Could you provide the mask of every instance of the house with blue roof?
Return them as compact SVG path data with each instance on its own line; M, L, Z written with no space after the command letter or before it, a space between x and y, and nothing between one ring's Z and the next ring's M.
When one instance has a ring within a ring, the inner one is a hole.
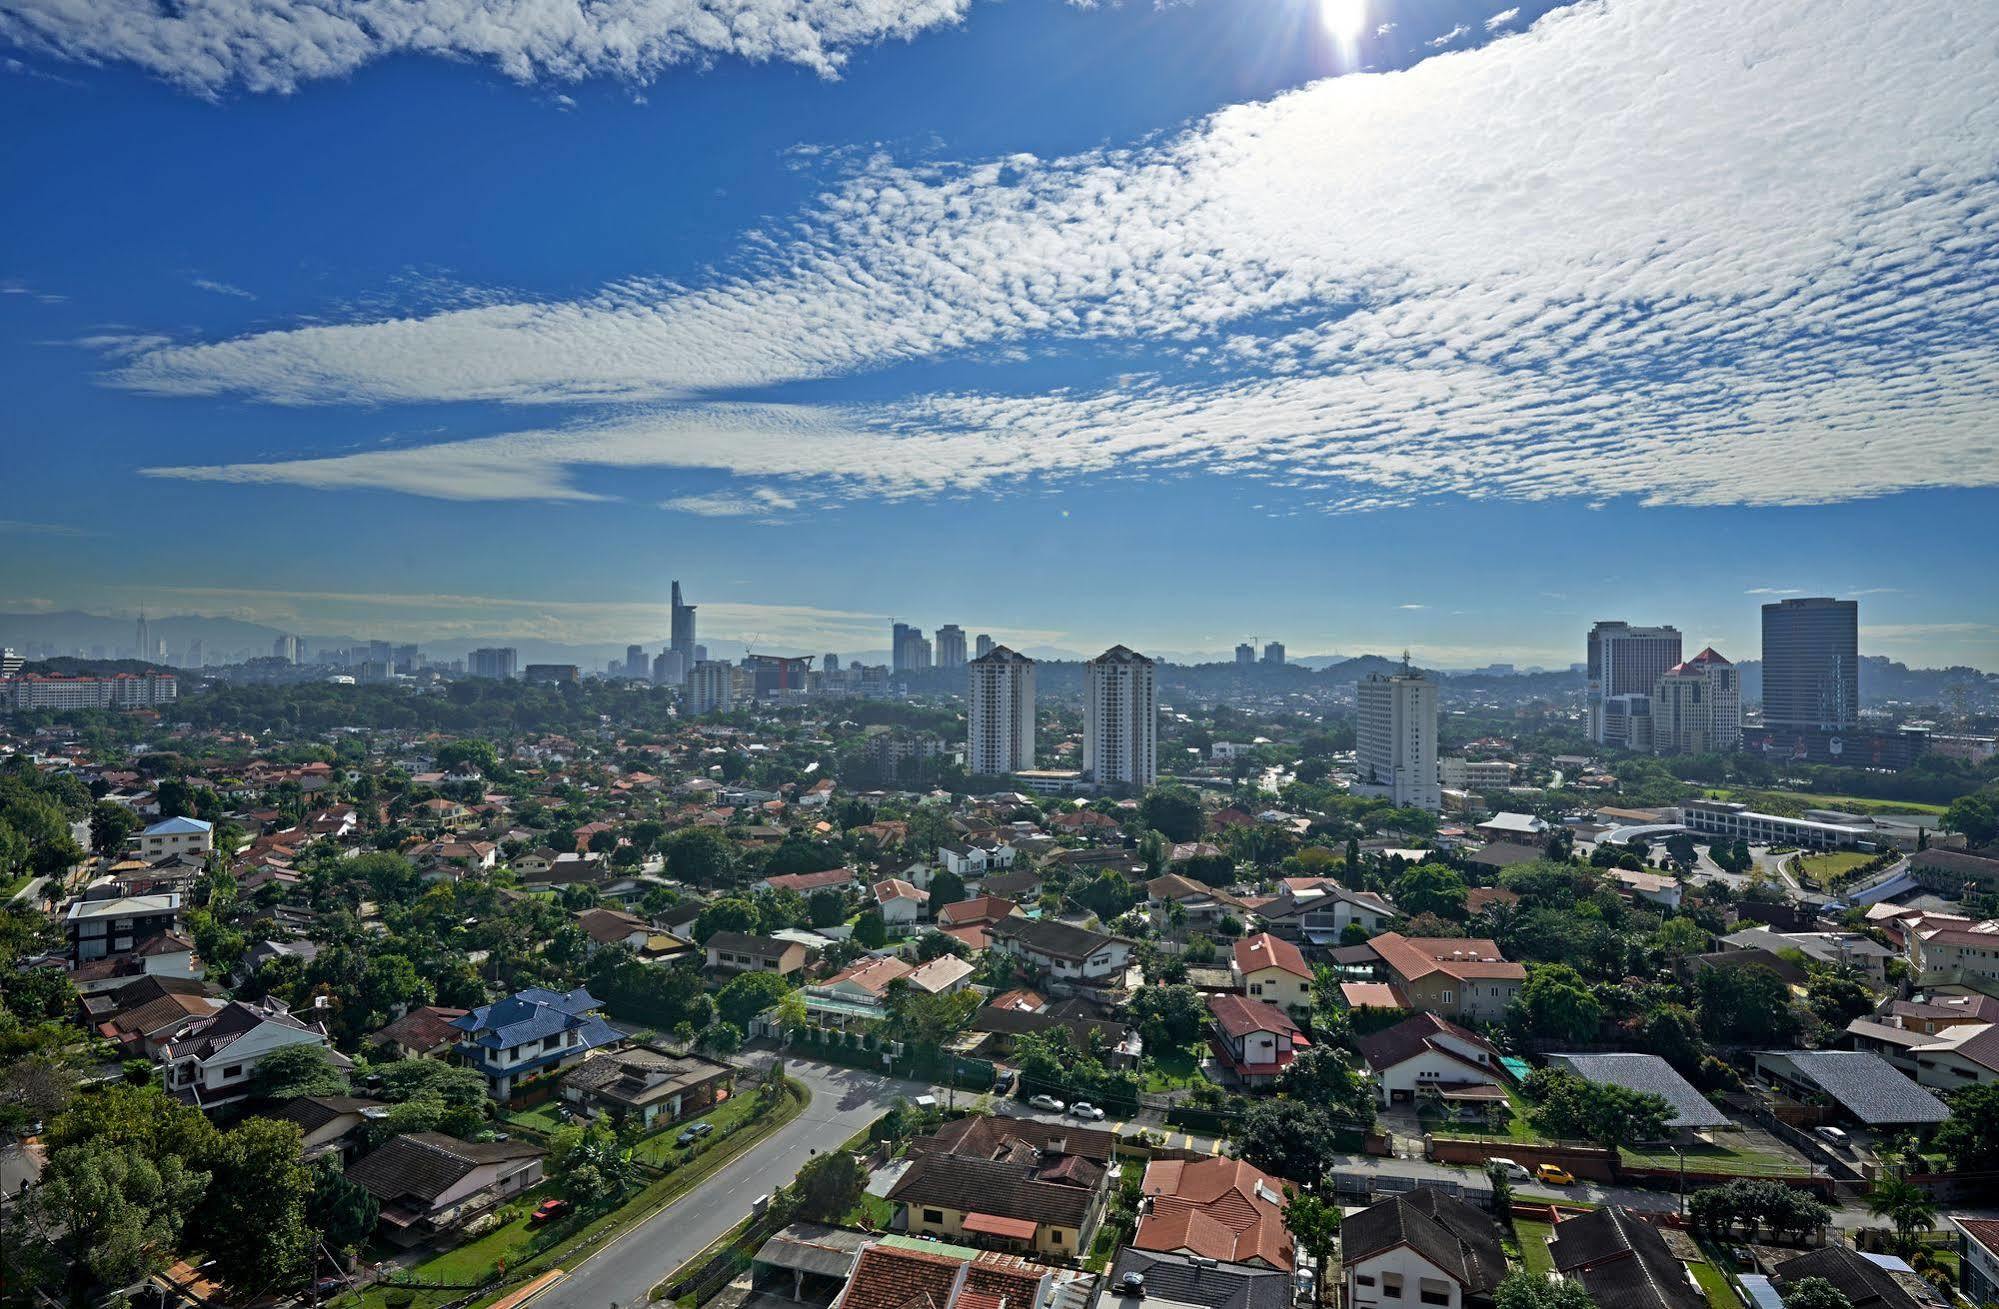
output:
M465 1064L480 1071L488 1080L489 1093L497 1100L507 1101L527 1082L544 1077L585 1057L590 1051L624 1039L598 1012L603 1004L581 987L566 993L531 986L497 1002L474 1009L450 1023L460 1034L455 1049Z
M188 855L198 860L204 859L213 848L213 824L183 815L156 822L130 838L133 849L138 857L150 863L180 855Z

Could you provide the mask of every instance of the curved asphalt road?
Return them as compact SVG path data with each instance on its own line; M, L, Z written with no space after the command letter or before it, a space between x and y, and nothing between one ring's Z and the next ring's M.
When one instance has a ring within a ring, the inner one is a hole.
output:
M897 1098L930 1093L932 1088L863 1071L787 1060L787 1073L809 1087L813 1098L800 1116L723 1167L689 1193L594 1252L533 1301L533 1309L628 1309L641 1304L653 1283L700 1252L747 1215L756 1199L789 1182L813 1155L835 1147L883 1113Z

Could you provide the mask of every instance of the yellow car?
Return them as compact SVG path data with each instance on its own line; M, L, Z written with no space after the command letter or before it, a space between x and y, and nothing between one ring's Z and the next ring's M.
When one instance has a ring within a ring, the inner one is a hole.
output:
M1536 1167L1535 1174L1537 1180L1552 1185L1567 1186L1575 1184L1576 1179L1568 1170L1550 1163L1541 1163Z

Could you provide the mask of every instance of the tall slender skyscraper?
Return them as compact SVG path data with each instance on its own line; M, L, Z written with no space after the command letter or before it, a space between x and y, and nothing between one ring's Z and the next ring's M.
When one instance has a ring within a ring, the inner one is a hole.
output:
M626 678L634 680L649 680L650 661L644 648L639 645L628 645L623 668L623 674Z
M1442 807L1437 759L1438 685L1411 668L1405 654L1403 671L1385 678L1375 674L1357 685L1356 790L1390 799L1396 806L1422 808L1436 813Z
M891 670L897 673L909 670L913 656L913 643L921 638L920 631L907 623L897 622L892 625L891 652Z
M1659 678L1682 659L1682 635L1675 627L1634 627L1622 621L1600 621L1591 628L1587 640L1587 731L1592 740L1606 742L1604 704L1607 699L1629 695L1650 696Z
M691 670L699 659L706 656L696 648L696 607L683 603L680 583L675 579L671 584L669 649L681 656L681 668Z
M143 661L150 657L151 647L149 639L149 627L143 606L139 612L136 624L136 634L135 657Z
M1143 790L1156 784L1156 673L1154 661L1119 644L1086 664L1083 772L1100 785L1121 785Z
M974 775L1005 775L1033 768L1035 743L1035 668L1032 660L1001 645L968 662L968 771Z
M1784 600L1762 606L1763 718L1765 726L1778 729L1846 732L1855 728L1859 713L1857 628L1857 601L1815 597Z
M955 624L947 624L938 628L934 635L934 652L935 666L939 668L954 668L966 665L966 638L962 628Z
M992 652L995 648L996 644L992 636L981 632L975 639L975 653L977 657L982 657Z

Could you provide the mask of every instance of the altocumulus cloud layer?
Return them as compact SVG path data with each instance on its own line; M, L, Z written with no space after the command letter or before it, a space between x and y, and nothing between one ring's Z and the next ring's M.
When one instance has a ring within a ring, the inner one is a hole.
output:
M290 91L303 81L344 74L374 59L400 52L489 60L519 80L613 74L642 81L673 65L724 56L791 61L831 75L851 47L914 34L961 18L967 0L307 0L5 0L0 3L0 38L59 57L88 62L126 61L195 91L212 94L237 85L253 91Z
M694 287L635 280L583 301L516 303L142 350L121 361L117 384L162 394L241 395L290 404L486 401L622 407L495 438L315 460L154 470L162 475L478 497L581 497L572 468L720 467L785 497L808 480L818 497L927 495L1084 473L1133 476L1220 471L1277 482L1330 509L1377 507L1433 492L1523 497L1635 495L1655 503L1815 503L1923 486L1999 484L1999 104L1999 6L1797 0L1754 6L1713 2L1588 4L1544 18L1530 32L1392 74L1339 77L1271 101L1231 108L1154 147L1047 161L1024 157L940 167L869 166L723 276ZM1171 364L1091 393L913 395L893 404L833 409L713 403L707 395L1022 346L1123 357L1137 343Z

